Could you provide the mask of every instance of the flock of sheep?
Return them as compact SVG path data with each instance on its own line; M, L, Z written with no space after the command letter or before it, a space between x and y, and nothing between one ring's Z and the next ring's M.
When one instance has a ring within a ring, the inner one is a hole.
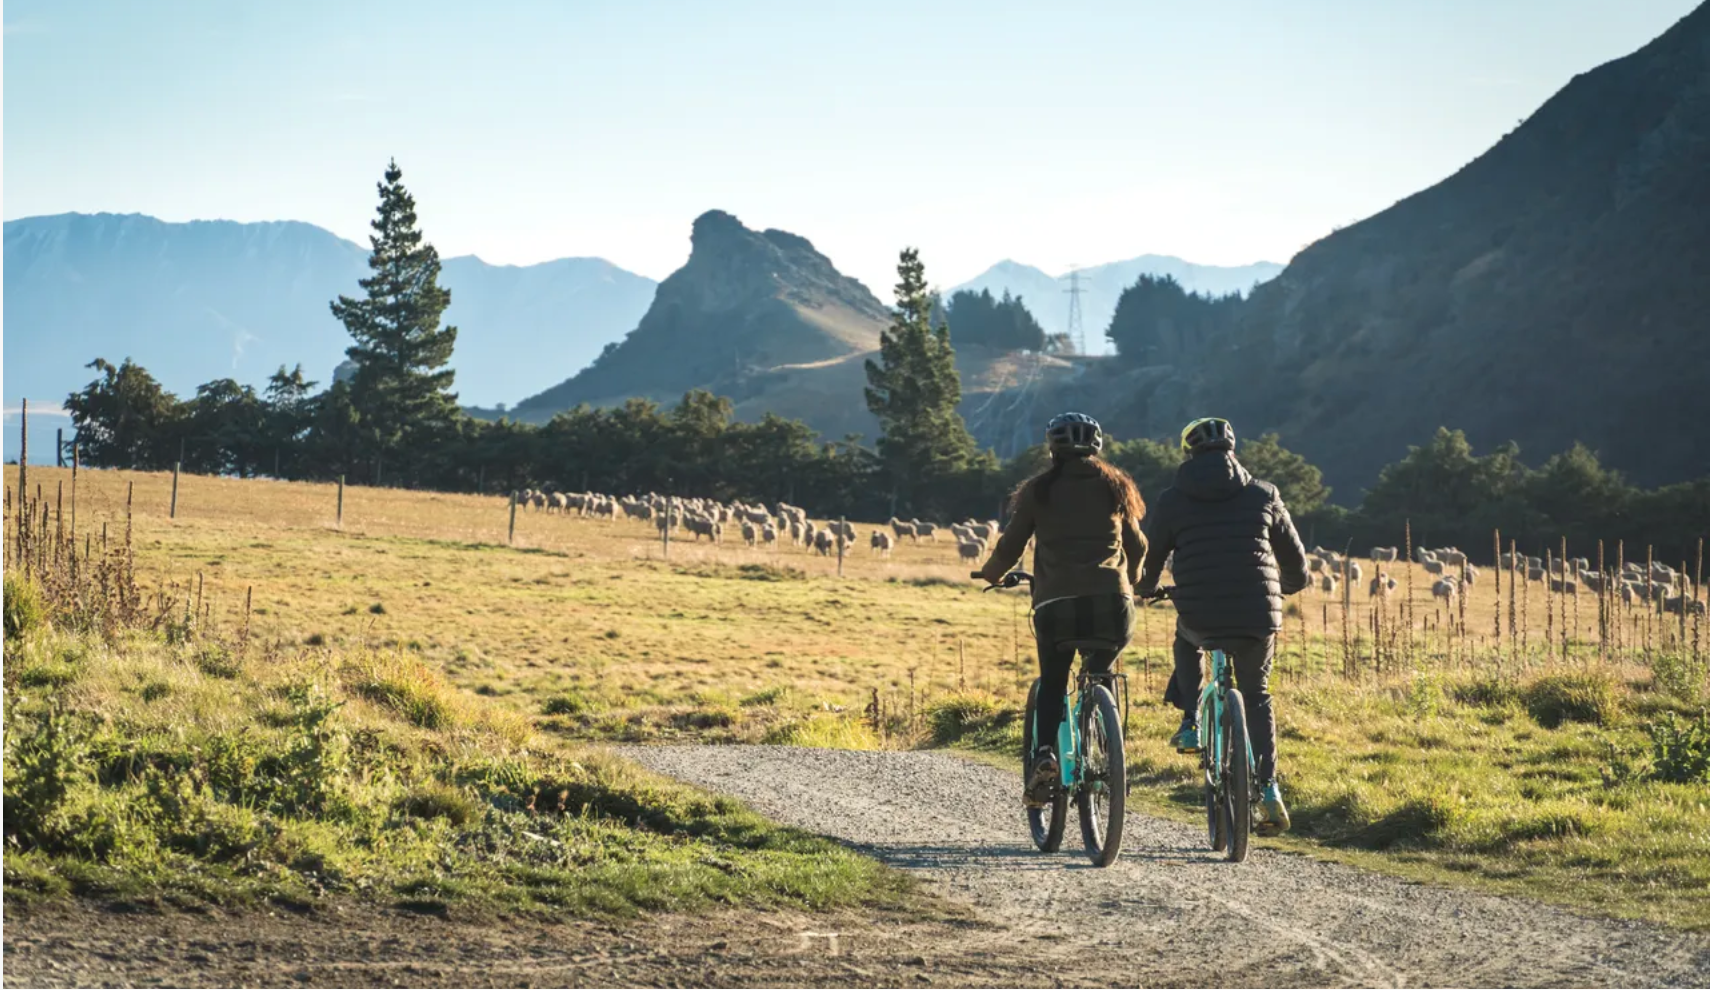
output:
M827 557L841 553L861 542L857 528L846 521L814 522L803 508L780 502L772 506L698 498L673 498L654 493L621 497L596 493L545 492L531 489L515 493L516 504L542 512L613 520L623 518L652 523L661 534L683 531L691 534L697 543L703 536L714 544L723 542L727 533L736 534L750 547L775 547L782 543L803 547ZM961 560L981 559L1000 531L999 522L967 520L947 526L918 519L904 521L893 517L885 527L873 527L866 540L871 553L888 557L901 540L938 542L938 533L946 530L954 537Z
M1547 584L1552 593L1576 595L1581 587L1598 594L1617 588L1625 604L1652 602L1664 613L1705 615L1706 603L1694 597L1691 579L1664 564L1651 562L1647 578L1646 564L1626 562L1619 572L1598 573L1587 558L1548 559L1503 553L1499 562L1503 570L1518 572L1523 570L1528 581ZM1479 571L1465 553L1453 547L1430 549L1421 547L1414 550L1414 561L1436 578L1431 587L1432 596L1452 603L1479 579ZM1309 566L1318 588L1326 594L1336 594L1346 581L1351 587L1363 578L1360 562L1315 545L1309 553ZM1370 598L1388 598L1398 584L1386 571L1378 570L1367 585ZM1369 558L1377 566L1402 559L1397 547L1373 547Z

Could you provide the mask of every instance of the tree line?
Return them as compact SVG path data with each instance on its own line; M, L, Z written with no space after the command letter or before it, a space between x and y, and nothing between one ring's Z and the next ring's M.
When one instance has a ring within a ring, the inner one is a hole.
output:
M1010 489L1047 463L1042 445L1004 462L976 444L957 410L961 394L951 337L1002 348L1043 349L1050 344L1019 298L960 291L945 306L929 286L917 250L901 251L894 317L866 371L865 401L882 428L871 447L854 435L830 442L800 421L769 415L754 423L738 422L729 399L694 389L670 409L640 398L606 410L579 406L540 425L470 417L457 405L450 362L458 330L439 323L451 297L438 283L439 257L417 228L415 204L394 161L383 174L363 294L329 304L352 336L347 373L321 391L297 369L280 368L260 391L227 378L199 386L194 397L180 400L135 362L92 361L96 379L67 400L83 462L96 466L256 476L498 493L529 487L616 492L655 491L803 505L821 516L954 518L994 516ZM1268 435L1242 440L1238 455L1256 476L1276 483L1310 539L1336 548L1399 544L1409 522L1417 545L1456 545L1483 558L1496 528L1534 554L1565 535L1574 554L1591 556L1596 540L1627 540L1633 554L1653 545L1664 561L1688 560L1710 525L1710 479L1649 490L1635 488L1579 445L1530 469L1512 443L1477 456L1461 432L1442 431L1385 470L1355 508L1331 505L1321 471ZM1143 276L1122 295L1108 335L1125 354L1167 355L1215 325L1229 302L1187 293L1172 279ZM1106 457L1132 474L1148 498L1169 485L1182 457L1174 442L1131 437L1108 442Z

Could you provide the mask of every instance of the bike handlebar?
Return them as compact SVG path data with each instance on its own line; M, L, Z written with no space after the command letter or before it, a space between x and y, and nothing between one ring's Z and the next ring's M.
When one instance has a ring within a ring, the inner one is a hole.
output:
M1031 584L1033 578L1030 573L1018 570L1009 572L996 582L989 583L986 591L998 589L1011 589L1016 587L1024 581ZM983 579L984 575L979 571L970 572L970 577L974 579Z

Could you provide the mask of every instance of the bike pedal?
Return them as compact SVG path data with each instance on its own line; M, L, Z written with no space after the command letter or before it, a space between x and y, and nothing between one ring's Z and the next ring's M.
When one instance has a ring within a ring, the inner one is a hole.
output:
M1176 749L1177 754L1190 755L1195 755L1200 753L1203 751L1203 747L1196 747L1194 748L1180 748Z

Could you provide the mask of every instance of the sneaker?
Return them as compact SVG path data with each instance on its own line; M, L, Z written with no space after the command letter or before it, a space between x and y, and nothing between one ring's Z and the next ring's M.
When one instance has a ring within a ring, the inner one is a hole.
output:
M1198 726L1194 719L1184 719L1177 731L1171 738L1170 743L1180 753L1197 753L1201 749Z
M1262 816L1257 825L1257 830L1260 835L1276 835L1289 829L1291 821L1280 791L1280 785L1273 779L1262 787L1260 797L1262 808Z
M1055 752L1049 747L1040 747L1034 754L1031 776L1027 783L1025 791L1025 802L1030 807L1044 807L1051 802L1060 777L1060 767Z

